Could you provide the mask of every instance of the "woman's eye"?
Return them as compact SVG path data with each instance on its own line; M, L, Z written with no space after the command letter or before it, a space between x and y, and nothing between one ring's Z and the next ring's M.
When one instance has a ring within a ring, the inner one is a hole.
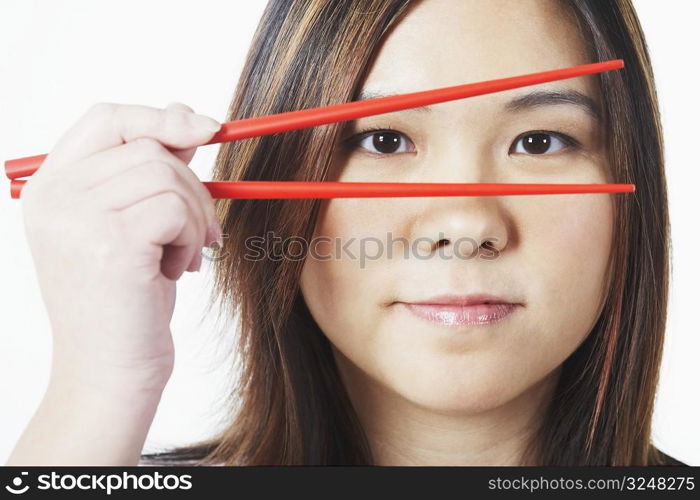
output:
M350 148L360 147L371 153L379 155L385 155L397 153L412 152L414 147L412 142L402 133L390 130L380 130L370 133L364 132L350 139Z
M575 140L563 134L541 131L529 132L519 137L515 142L515 151L512 147L510 152L519 153L523 153L531 155L538 155L549 154L557 152L568 147L575 147L577 144Z
M415 145L403 134L393 130L382 130L360 132L346 141L348 148L353 150L359 147L372 154L379 155L388 155L415 151ZM555 153L565 149L578 147L578 141L562 133L543 131L532 131L520 136L513 144L509 153L518 153L530 155L543 155Z

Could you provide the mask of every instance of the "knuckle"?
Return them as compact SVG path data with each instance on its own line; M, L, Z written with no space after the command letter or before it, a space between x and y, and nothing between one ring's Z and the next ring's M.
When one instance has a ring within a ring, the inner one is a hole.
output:
M159 183L166 184L164 185L175 187L179 185L179 177L170 164L163 161L154 161L150 163L149 169L151 168Z
M179 109L171 109L166 111L162 114L163 118L163 122L162 127L174 133L179 134L189 132L192 128L191 119L192 113Z
M164 212L174 219L181 220L186 219L188 214L188 208L186 203L182 196L173 191L169 191L162 194L160 200L161 205Z
M136 148L140 155L146 158L157 160L163 160L170 155L166 148L161 143L155 139L147 137L141 137L131 142L136 143Z
M169 103L166 107L166 109L183 111L188 112L194 112L194 110L189 106L182 102L178 101L174 101Z

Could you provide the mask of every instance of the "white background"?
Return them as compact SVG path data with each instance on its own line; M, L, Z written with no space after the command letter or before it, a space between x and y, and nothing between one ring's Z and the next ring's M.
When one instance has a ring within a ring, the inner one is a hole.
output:
M263 0L240 2L204 0L189 2L124 0L120 2L1 0L0 11L0 160L49 152L57 139L92 103L103 101L143 104L161 107L174 100L186 103L197 111L223 121L250 41L265 4ZM665 133L673 244L673 269L669 324L652 437L661 449L690 465L700 465L700 362L700 328L696 317L697 285L700 278L697 195L695 189L700 183L700 166L696 153L700 109L697 98L699 34L700 2L693 0L634 0L651 50ZM44 393L50 361L51 337L22 226L20 203L9 198L9 182L0 181L0 459L3 464ZM176 369L165 391L145 448L185 443L208 436L227 417L217 410L227 384L227 341L233 334L229 325L214 322L215 310L206 314L212 275L205 262L201 273L185 273L178 285L178 296L172 327L177 349ZM191 165L201 180L208 180L217 145L200 148Z

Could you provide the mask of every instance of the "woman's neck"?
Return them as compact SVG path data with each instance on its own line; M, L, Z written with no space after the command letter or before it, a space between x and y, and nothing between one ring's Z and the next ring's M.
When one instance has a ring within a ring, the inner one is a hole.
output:
M514 399L500 406L476 413L442 413L417 405L366 376L345 357L336 352L336 362L352 403L357 413L369 441L375 465L470 466L514 465L531 465L522 458L533 434L541 422L558 379L559 369L553 372L544 379Z

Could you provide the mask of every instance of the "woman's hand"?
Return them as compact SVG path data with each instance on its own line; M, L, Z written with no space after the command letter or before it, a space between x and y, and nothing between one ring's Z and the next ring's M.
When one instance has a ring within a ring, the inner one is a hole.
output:
M134 405L144 417L137 398L157 401L171 373L175 356L169 324L173 313L176 280L185 272L200 269L202 248L222 239L210 193L187 166L198 145L208 142L221 125L210 118L194 114L189 107L175 102L164 109L133 105L96 104L62 137L39 169L24 186L21 194L26 232L53 332L53 362L47 400L54 398L86 404L104 405L105 400ZM149 408L142 424L147 432L155 407ZM141 447L127 451L138 458ZM145 438L144 428L135 433Z

